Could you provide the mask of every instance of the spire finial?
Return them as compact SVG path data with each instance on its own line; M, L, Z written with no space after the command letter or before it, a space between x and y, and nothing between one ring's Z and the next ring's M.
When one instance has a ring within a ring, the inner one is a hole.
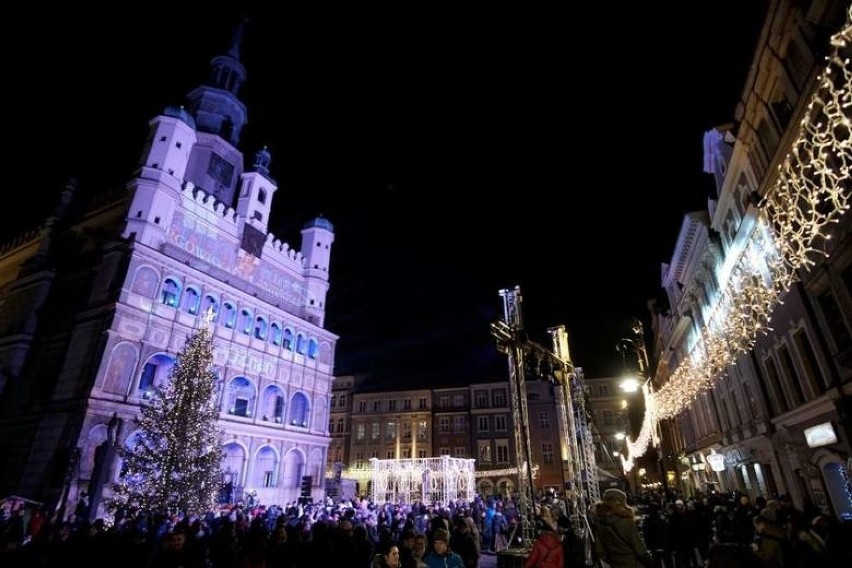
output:
M240 59L240 50L243 39L246 24L248 23L248 17L243 17L236 29L233 36L230 48L228 51L228 55L238 60Z

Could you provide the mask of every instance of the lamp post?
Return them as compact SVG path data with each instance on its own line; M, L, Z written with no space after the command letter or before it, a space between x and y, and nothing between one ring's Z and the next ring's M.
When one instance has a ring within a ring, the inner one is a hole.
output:
M616 350L622 357L626 371L627 369L626 354L632 352L636 357L637 364L636 377L626 376L620 386L625 393L635 393L642 387L647 386L652 393L654 385L650 369L650 363L644 339L644 327L641 321L636 319L632 328L632 336L619 339L616 345ZM657 445L657 458L661 485L665 493L668 494L668 487L663 459L661 440ZM635 435L636 429L632 419L636 414L637 408L626 411L627 419L628 435ZM659 424L655 422L653 426L655 433L654 437L659 440ZM648 410L642 405L640 416Z

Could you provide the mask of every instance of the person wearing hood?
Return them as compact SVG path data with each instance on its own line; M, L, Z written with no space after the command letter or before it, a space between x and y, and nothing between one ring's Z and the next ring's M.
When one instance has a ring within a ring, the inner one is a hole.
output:
M609 565L613 568L636 568L640 566L651 567L653 563L640 536L634 512L626 503L626 494L618 489L612 488L605 491L600 502L595 505L593 522L594 544L594 550L596 559Z
M534 542L531 551L524 564L523 568L564 568L564 552L556 521L553 517L551 511L547 506L542 506L537 526L539 535Z
M428 568L464 568L464 563L461 556L451 551L449 544L450 536L447 530L441 528L434 531L432 538L433 550L427 553L424 558L424 562Z

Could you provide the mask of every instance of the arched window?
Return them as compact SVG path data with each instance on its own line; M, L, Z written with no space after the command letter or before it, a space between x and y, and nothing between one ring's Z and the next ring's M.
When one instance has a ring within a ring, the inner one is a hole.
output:
M168 378L170 372L175 362L169 355L161 353L153 356L147 361L143 367L138 384L138 390L141 391L143 399L151 396L153 388L161 386Z
M282 345L284 349L291 350L293 349L293 332L289 328L285 328L283 332L283 338Z
M305 337L301 333L296 336L296 352L303 355L307 352L307 343Z
M255 388L250 380L243 376L239 376L232 379L228 385L226 406L228 413L237 416L248 417L252 416L253 408L255 404Z
M254 479L252 483L253 487L275 487L277 483L276 471L278 470L276 453L272 447L264 446L258 451L253 470Z
M293 426L308 427L309 423L309 402L306 396L302 393L296 393L292 396L289 412L289 424Z
M264 390L262 398L260 413L263 421L272 421L278 423L283 423L285 402L284 393L281 388L276 385L270 385Z
M149 298L155 297L156 293L156 288L159 281L159 276L156 271L149 267L143 266L138 269L135 275L131 289L133 292Z
M282 470L282 486L287 488L296 489L300 487L301 477L304 471L305 461L301 453L297 449L292 449L286 455L284 459L284 464Z
M240 311L240 319L238 325L238 329L242 331L246 334L251 334L253 321L252 314L245 308Z
M329 341L323 341L319 349L319 354L318 359L320 363L327 364L331 364L331 349Z
M176 307L179 301L181 290L180 284L173 278L169 277L165 281L163 285L161 296L162 303L169 306Z
M229 302L225 302L222 309L222 317L220 320L221 324L228 328L234 328L236 319L236 311L233 305Z
M279 346L281 345L282 337L282 332L281 328L277 323L273 323L270 328L270 340L274 345Z
M255 322L254 337L261 340L265 340L267 333L267 324L266 320L262 316L258 316Z
M183 309L190 314L197 315L199 306L200 297L198 291L192 287L187 287L183 302Z
M316 359L318 352L318 342L313 338L309 340L308 345L307 353L308 357L312 359Z
M103 390L108 393L120 395L126 395L131 383L134 368L137 358L137 353L135 347L129 343L121 343L114 348L112 352L107 370L104 377Z

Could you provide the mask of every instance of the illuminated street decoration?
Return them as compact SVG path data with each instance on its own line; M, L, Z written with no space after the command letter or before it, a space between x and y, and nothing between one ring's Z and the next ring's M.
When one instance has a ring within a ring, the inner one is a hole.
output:
M833 53L827 57L827 67L817 79L817 86L788 154L779 168L777 181L767 192L754 216L745 218L744 223L753 223L746 245L730 254L739 255L723 282L727 284L692 350L662 388L653 395L656 420L672 418L687 408L698 395L712 388L737 357L751 350L759 334L769 331L772 313L801 272L811 269L819 256L827 255L825 244L830 238L830 229L848 211L852 184L852 67L849 48L852 43L852 8L849 8L845 25L832 39Z
M713 472L720 472L725 470L725 459L723 455L715 452L716 451L711 451L711 453L706 456L706 460L710 465Z
M373 466L371 500L375 503L409 503L422 502L426 504L446 504L459 499L470 502L474 500L475 486L474 459L453 458L447 455L434 458L395 459L380 460L374 457L370 460Z
M509 468L488 470L476 471L474 475L477 478L504 477L509 476L522 475L526 468L522 467L522 468L513 467ZM540 467L538 464L534 464L531 468L532 479L537 479L538 477Z
M642 391L645 403L645 411L640 431L634 440L626 439L626 447L624 455L621 455L622 470L626 473L630 472L634 465L634 458L641 456L646 452L650 444L659 445L659 439L656 428L656 417L655 398L651 392L649 383L647 383L642 386Z

